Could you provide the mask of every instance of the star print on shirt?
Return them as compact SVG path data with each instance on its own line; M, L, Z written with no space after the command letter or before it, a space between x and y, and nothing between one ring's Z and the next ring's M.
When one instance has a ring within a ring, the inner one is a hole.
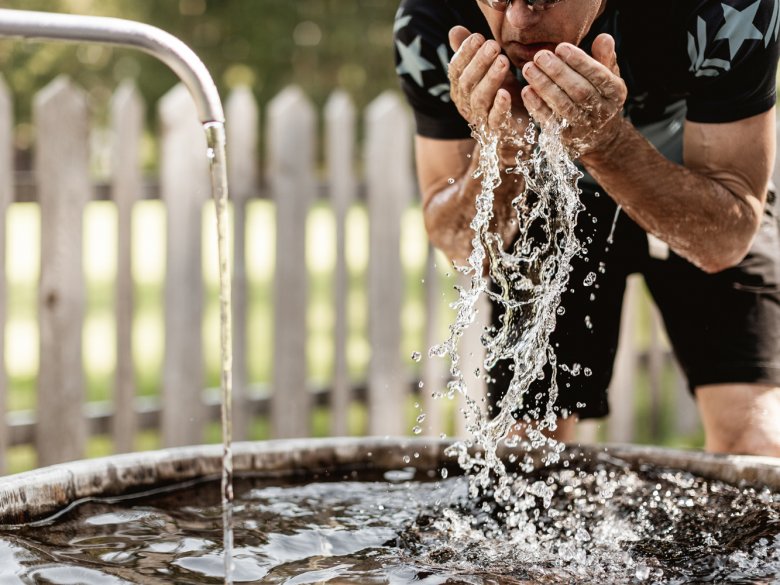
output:
M730 62L722 59L712 58L705 58L706 51L708 47L707 42L706 21L700 17L697 17L696 36L689 32L688 35L688 51L691 64L689 69L697 77L714 77L720 75L721 72L729 71L731 66Z
M422 72L432 70L436 67L421 55L421 37L418 35L410 44L406 45L396 39L396 46L401 58L401 63L397 66L396 70L399 75L408 74L419 86L423 86Z
M724 3L721 4L723 11L725 22L714 38L714 40L727 40L729 47L730 57L732 61L746 40L762 40L765 35L753 24L762 0L756 0L753 4L740 11Z
M723 2L719 3L724 20L713 37L708 37L708 27L711 31L716 24L710 16L709 22L701 16L697 16L695 33L688 31L688 52L691 64L689 69L697 77L715 77L731 70L733 61L743 46L750 41L764 41L764 47L768 47L771 36L777 36L775 30L780 24L780 17L777 12L780 8L780 0L768 0L774 3L774 13L764 34L754 23L764 0L756 0L741 10ZM715 41L725 41L725 43L715 45ZM728 47L727 58L724 49L726 45Z
M413 16L404 14L404 8L400 6L395 16L394 29L394 34L408 25Z
M449 83L439 83L429 88L428 92L432 95L439 98L446 103L451 101L450 91L450 87ZM441 67L444 72L447 72L449 65L449 56L446 44L441 44L436 51L440 62Z

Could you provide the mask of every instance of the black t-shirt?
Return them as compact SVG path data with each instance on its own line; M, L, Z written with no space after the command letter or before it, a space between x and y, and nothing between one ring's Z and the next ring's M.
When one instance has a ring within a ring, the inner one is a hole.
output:
M624 112L639 129L663 126L663 133L681 135L681 123L663 123L684 116L693 122L718 123L740 120L769 110L776 103L776 78L780 24L780 0L609 0L606 10L597 20L580 46L587 51L598 33L607 32L615 36L621 74L630 90ZM396 15L394 27L397 71L404 92L414 111L418 134L432 138L453 139L470 137L470 129L450 100L447 65L452 55L447 36L449 29L458 24L492 39L492 34L475 0L403 0Z

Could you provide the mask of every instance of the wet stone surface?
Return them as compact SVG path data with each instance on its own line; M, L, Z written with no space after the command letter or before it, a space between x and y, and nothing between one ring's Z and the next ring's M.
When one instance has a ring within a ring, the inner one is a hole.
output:
M780 494L753 487L734 487L679 471L650 468L630 469L622 462L605 457L583 464L567 451L560 464L515 479L513 504L499 508L487 493L480 501L469 500L467 480L462 477L437 478L405 467L377 477L318 478L309 483L281 486L245 478L236 481L234 582L283 583L417 583L430 584L597 583L776 583L780 578ZM0 583L221 583L223 578L220 485L214 481L132 500L85 502L50 524L7 531L0 534Z

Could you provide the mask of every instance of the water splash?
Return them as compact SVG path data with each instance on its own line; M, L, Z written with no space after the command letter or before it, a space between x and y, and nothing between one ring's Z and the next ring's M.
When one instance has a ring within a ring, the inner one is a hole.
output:
M481 528L491 519L478 508L472 515L457 512L478 507L467 498L468 482L443 470L441 479L431 482L430 470L405 467L374 473L362 471L350 475L349 481L282 480L275 478L239 477L235 483L236 583L469 583L475 585L502 583L535 583L579 585L598 583L777 583L780 575L780 494L767 487L732 486L683 471L632 465L598 449L580 453L573 447L557 465L533 470L529 482L552 483L556 489L547 517L532 518L527 528L493 538ZM105 583L147 582L155 574L157 582L218 583L222 579L220 529L215 519L220 513L219 486L216 482L196 482L173 490L170 486L141 498L101 498L84 501L49 526L31 526L0 535L0 583ZM566 463L585 462L577 472Z
M469 440L455 444L450 450L471 477L470 495L491 493L494 500L507 509L508 524L519 526L530 507L529 500L515 497L518 486L497 454L501 442L527 450L544 449L546 464L558 462L564 446L544 433L556 430L558 414L552 409L557 399L556 358L548 339L555 326L562 293L566 290L572 258L582 249L574 231L578 214L582 210L577 183L581 175L559 138L567 122L548 124L540 130L530 125L522 140L533 148L531 156L524 160L520 149L513 173L523 178L524 188L512 201L520 236L511 248L505 252L501 236L490 231L489 225L493 215L494 192L501 182L498 153L499 135L483 127L475 128L473 134L480 147L479 166L474 178L481 178L481 191L476 200L476 212L471 224L473 232L472 251L466 266L457 268L470 277L470 286L458 288L459 297L452 306L458 311L447 341L430 349L430 356L449 356L451 378L447 394L461 393L465 398ZM477 299L484 293L504 309L498 329L486 332L481 341L486 349L485 370L489 372L500 360L511 360L512 378L498 412L491 421L470 396L461 368L457 342L475 319ZM549 399L545 410L526 430L527 441L511 434L518 422L515 417L532 383L545 377L545 367L549 365ZM524 492L542 500L544 507L548 507L552 492L551 486L534 484L523 488ZM497 290L491 290L482 270L487 259L490 277ZM478 447L478 455L469 454L472 447Z

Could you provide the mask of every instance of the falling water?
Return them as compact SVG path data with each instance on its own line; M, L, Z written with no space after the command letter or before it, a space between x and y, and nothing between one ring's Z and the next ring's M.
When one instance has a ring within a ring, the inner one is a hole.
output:
M231 288L228 246L228 196L225 148L225 132L223 123L209 122L204 125L207 141L213 197L216 210L218 241L219 275L221 370L221 408L223 451L223 467L221 483L223 526L225 585L232 585L233 563L233 523L232 519L233 495L232 424L232 345L231 322Z
M523 176L525 187L512 202L519 227L519 237L510 251L504 251L501 236L489 231L489 223L493 215L494 190L501 182L497 151L499 136L483 128L476 129L474 135L480 146L479 166L475 178L481 178L481 192L476 199L476 213L471 225L474 232L473 249L466 266L458 269L470 276L470 287L459 288L459 298L452 306L458 311L447 341L431 349L430 355L450 356L452 381L448 385L449 396L457 392L465 396L470 441L456 443L452 450L462 467L471 474L471 495L491 493L496 503L514 508L512 514L519 524L517 503L511 503L513 480L496 452L504 439L512 447L518 446L519 440L511 434L517 423L513 415L522 405L524 397L533 381L544 377L544 367L549 364L549 403L536 423L526 431L528 439L522 444L527 450L543 448L547 464L557 463L564 445L544 435L544 430L556 430L558 415L552 410L557 397L555 354L548 341L554 328L562 294L568 284L571 261L581 248L575 233L577 217L582 207L577 182L581 175L560 141L560 133L566 126L566 121L548 124L539 132L530 125L523 139L533 147L533 154L525 161L519 153L516 166L511 172ZM512 378L498 414L490 421L469 394L459 367L458 341L466 328L474 322L476 300L485 293L505 309L499 329L485 333L482 339L487 351L485 368L488 372L500 360L511 360ZM547 508L552 492L550 486L540 485L529 491L541 498ZM490 289L482 271L486 257L489 261L489 273L499 292ZM477 445L482 453L476 456L469 455L469 448Z
M617 223L622 207L618 205L615 213L611 227L610 232L607 239L607 244L611 245L614 240L614 235Z

